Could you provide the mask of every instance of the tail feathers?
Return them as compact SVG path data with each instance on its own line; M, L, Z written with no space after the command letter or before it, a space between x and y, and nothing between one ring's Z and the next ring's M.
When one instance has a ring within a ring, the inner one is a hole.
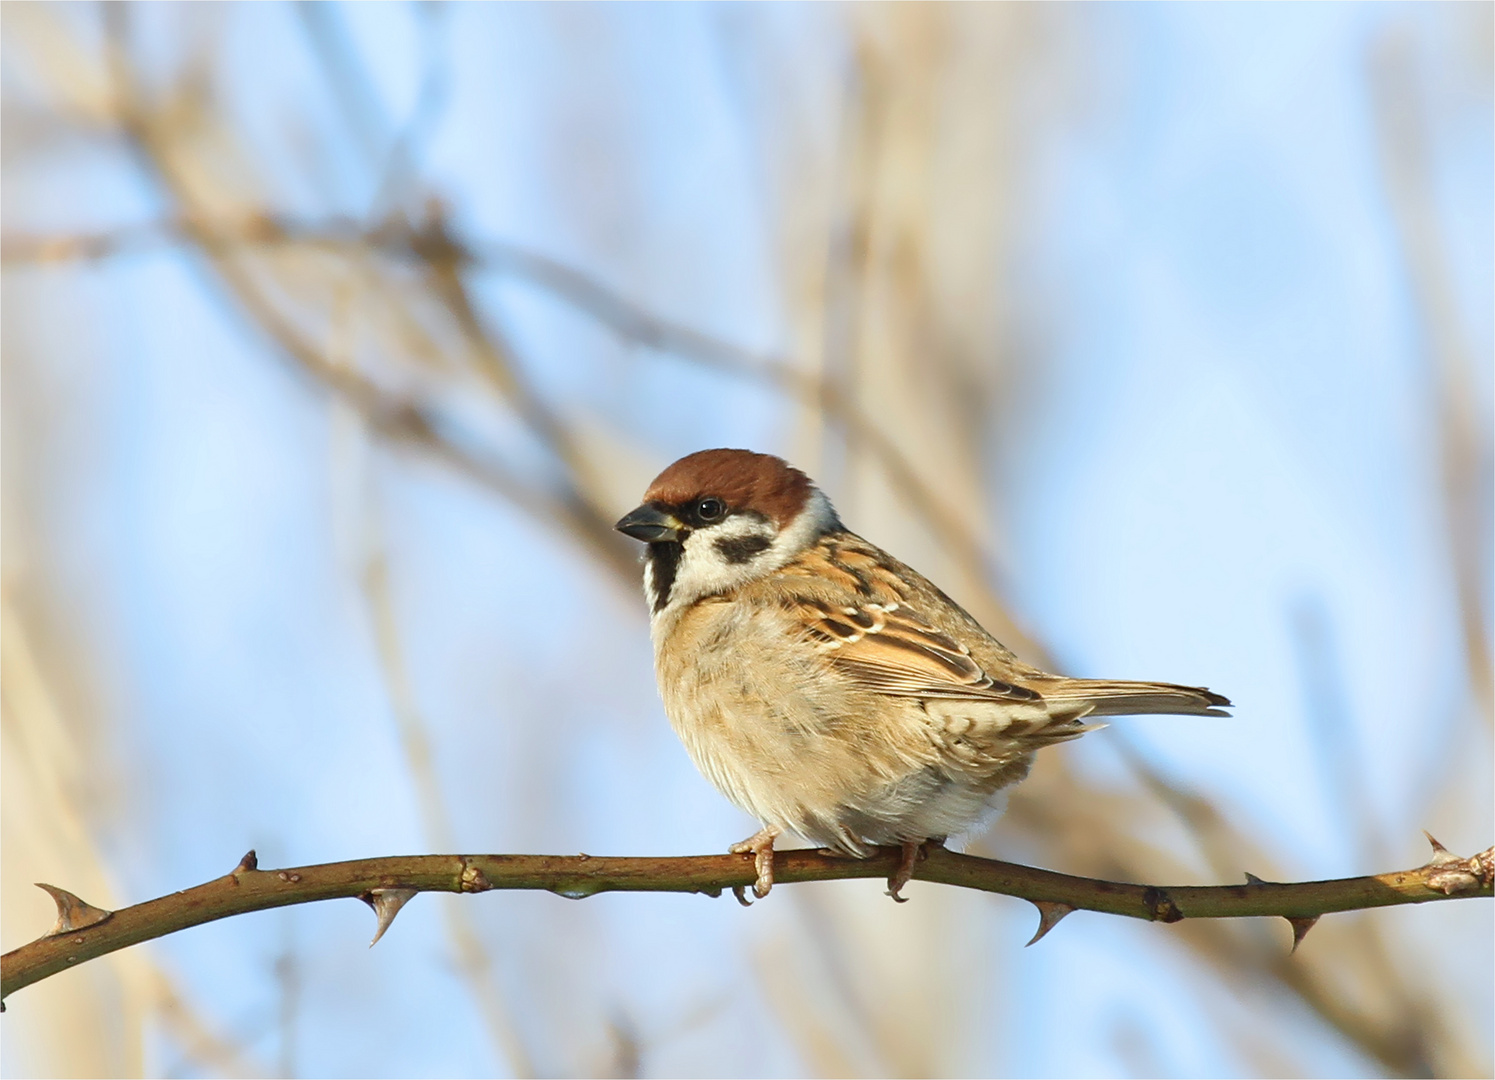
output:
M1180 714L1211 716L1230 716L1223 709L1232 705L1228 699L1205 688L1163 683L1058 678L1047 684L1035 682L1030 684L1049 704L1052 712L1068 712L1072 707L1074 717L1089 720L1099 717L1123 715Z

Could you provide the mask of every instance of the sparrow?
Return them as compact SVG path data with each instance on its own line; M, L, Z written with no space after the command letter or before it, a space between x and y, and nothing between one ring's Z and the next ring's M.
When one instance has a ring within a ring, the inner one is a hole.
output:
M685 456L662 471L616 529L646 544L643 576L658 685L669 720L701 774L764 827L728 850L754 856L758 898L772 889L774 840L788 831L834 853L865 859L885 845L902 851L888 891L899 902L925 842L939 843L990 818L1000 790L1024 778L1036 750L1093 731L1100 716L1170 713L1219 716L1228 699L1207 689L1165 683L1078 679L1049 673L1021 661L927 578L843 526L830 501L804 473L777 457L738 449L710 449Z

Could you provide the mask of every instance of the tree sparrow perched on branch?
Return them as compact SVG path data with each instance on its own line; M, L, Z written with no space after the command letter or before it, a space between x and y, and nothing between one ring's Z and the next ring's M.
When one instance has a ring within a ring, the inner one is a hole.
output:
M911 876L923 842L963 832L986 816L998 790L1025 777L1034 751L1095 729L1086 721L1111 715L1175 713L1219 716L1229 700L1208 690L1163 683L1077 679L1049 674L1022 662L925 577L844 528L831 504L806 475L775 456L716 448L682 457L653 480L641 506L617 522L616 529L647 544L644 575L658 683L669 719L696 765L730 800L763 823L764 829L729 850L754 853L759 898L773 886L773 840L785 829L850 857L869 857L881 844L902 847L902 864L888 884L895 900Z

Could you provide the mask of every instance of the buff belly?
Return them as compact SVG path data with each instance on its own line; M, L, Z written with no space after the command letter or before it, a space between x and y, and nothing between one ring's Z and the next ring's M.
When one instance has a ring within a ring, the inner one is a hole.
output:
M927 713L917 701L860 693L803 649L784 649L781 629L760 611L754 625L740 625L745 613L722 604L674 630L691 635L693 647L655 655L668 718L696 766L729 800L765 824L796 833L816 845L855 855L869 855L874 846L944 837L963 832L997 812L997 790L1025 774L1027 753L1017 752L999 769L967 769L941 745L945 719L937 708Z

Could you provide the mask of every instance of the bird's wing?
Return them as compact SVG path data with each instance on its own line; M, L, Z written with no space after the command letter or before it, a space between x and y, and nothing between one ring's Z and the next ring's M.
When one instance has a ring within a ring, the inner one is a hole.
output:
M1046 717L1051 727L1093 716L1163 713L1219 715L1229 700L1204 688L1168 684L1066 678L1030 669L979 628L956 604L918 574L852 533L829 535L780 570L768 601L787 609L799 635L823 653L832 668L868 690L894 696L1038 705L1031 719ZM954 632L946 632L952 620L929 617L943 606L951 609L984 638L980 651L989 667L993 656L1006 661L998 672L1008 679L993 677ZM1004 711L1004 731L1010 730L1011 710ZM1063 727L1066 738L1082 729ZM1022 677L1022 685L1009 681L1014 673Z
M793 613L806 638L825 654L833 667L868 689L895 696L1017 702L1040 702L1041 696L1032 690L993 678L972 658L969 648L939 630L906 603L898 601L855 603L837 607L817 599L803 598Z

